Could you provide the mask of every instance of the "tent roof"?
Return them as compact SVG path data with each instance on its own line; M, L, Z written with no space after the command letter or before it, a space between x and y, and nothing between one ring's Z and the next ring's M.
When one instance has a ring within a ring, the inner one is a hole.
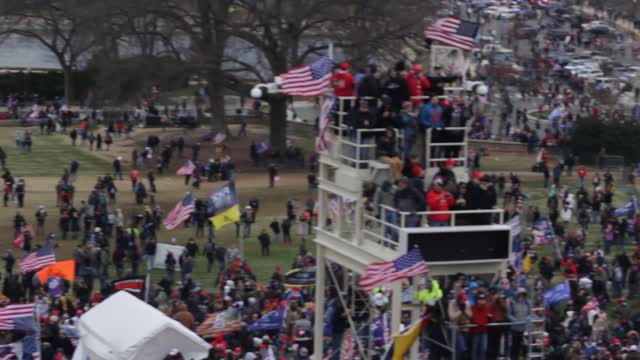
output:
M95 354L102 357L112 359L146 359L161 358L173 348L179 349L187 359L200 359L206 357L210 345L184 326L141 300L125 291L120 291L90 310L81 317L79 325L80 339Z

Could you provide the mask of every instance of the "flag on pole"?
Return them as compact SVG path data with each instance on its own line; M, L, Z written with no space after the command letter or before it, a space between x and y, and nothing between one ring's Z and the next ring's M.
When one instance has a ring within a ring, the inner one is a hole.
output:
M166 230L174 230L181 224L188 219L195 210L195 198L192 192L191 192L186 195L184 199L178 203L174 209L169 212L163 221L163 224Z
M293 68L282 75L282 91L288 95L313 96L319 96L325 94L330 84L332 72L332 60L326 56L322 56L311 63Z
M521 233L521 222L520 217L521 216L517 215L504 224L510 226L511 237L512 241L512 253L517 253L520 251Z
M613 213L614 217L620 217L633 215L637 210L638 208L637 203L637 199L634 197L632 200L627 203L622 207L621 208L615 209Z
M49 265L38 272L36 274L41 283L41 284L45 284L50 277L58 277L70 281L75 281L75 266L76 268L75 260L65 260L67 261L56 262L55 264Z
M13 330L36 331L35 322L35 303L16 303L14 304L10 304L0 308L0 330L6 330L8 331Z
M566 280L561 283L557 285L553 288L543 293L544 304L547 308L556 302L570 300L571 298L571 291L569 283L570 281Z
M214 137L213 139L213 143L216 145L223 143L226 139L226 134L223 132L218 132Z
M54 277L50 277L47 281L47 285L49 293L50 296L54 299L56 299L60 297L64 294L64 285L61 279L58 277L52 276Z
M287 314L287 306L282 308L271 312L255 321L255 322L248 327L248 332L265 331L277 330L284 327Z
M404 355L408 352L410 348L419 336L421 332L425 318L421 318L409 327L404 329L402 333L398 335L394 335L392 342L385 352L382 358L385 360L400 360L404 359Z
M25 224L23 231L20 231L14 240L12 245L17 248L22 248L24 244L24 234L27 233L30 235L31 239L35 239L35 234L32 225L28 224L26 226Z
M544 245L553 239L555 235L550 221L547 217L536 221L533 225L533 229L532 233L534 240L535 245Z
M39 249L31 253L25 257L20 261L20 269L22 273L33 271L37 271L44 267L55 263L56 260L52 244L48 243Z
M17 359L17 355L15 352L14 345L12 344L8 344L6 345L0 345L0 360L15 360Z
M21 340L22 344L22 357L19 357L19 359L24 360L36 360L40 359L40 352L38 348L38 335L35 331L34 333L27 335Z
M237 315L237 310L233 309L229 309L224 311L211 314L196 328L196 333L203 338L212 338L216 336L216 334L221 333L240 331L241 327L241 322Z
M475 46L475 38L478 32L480 24L460 19L456 17L447 17L436 20L424 33L427 39L439 42L462 50L469 51Z
M132 276L112 281L112 285L115 291L123 290L128 292L142 299L145 295L146 283L146 276Z
M188 175L192 175L195 170L195 166L193 162L189 159L183 166L179 168L176 172L177 175L187 176Z
M316 146L317 151L324 151L328 150L328 145L325 138L326 131L331 121L332 111L334 107L335 103L335 97L331 96L332 97L326 97L321 108L319 116L319 133L318 142Z
M217 231L225 225L234 223L240 220L240 213L236 191L234 182L230 182L226 185L213 191L208 198L208 212L213 215L210 219Z
M352 332L351 328L348 328L343 335L343 340L341 345L340 356L339 360L352 360L355 354L355 343Z
M428 268L422 257L420 250L415 248L409 252L392 261L379 262L375 262L368 265L363 276L360 280L360 285L365 291L369 291L375 287L385 284L391 283L397 280L423 275L428 273Z

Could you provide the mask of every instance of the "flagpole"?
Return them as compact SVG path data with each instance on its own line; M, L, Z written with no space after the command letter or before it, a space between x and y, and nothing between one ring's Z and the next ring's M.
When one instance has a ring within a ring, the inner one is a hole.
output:
M150 283L151 278L150 280L151 275L149 270L147 270L147 273L145 279L145 289L144 300L147 304L149 301Z
M334 46L333 42L330 42L328 46L328 55L329 59L334 60Z

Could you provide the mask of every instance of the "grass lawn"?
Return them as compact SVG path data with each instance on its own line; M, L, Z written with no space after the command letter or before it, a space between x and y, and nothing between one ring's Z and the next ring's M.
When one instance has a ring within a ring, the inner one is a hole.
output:
M80 240L60 240L58 228L58 211L55 205L55 186L64 169L74 159L80 163L80 176L76 183L76 202L87 199L97 176L107 173L111 168L110 158L119 153L117 137L115 151L97 154L82 146L72 147L67 137L61 135L43 136L33 135L33 152L21 155L14 145L14 128L0 131L0 144L8 155L8 166L13 174L25 176L27 187L24 209L19 209L12 201L7 208L0 207L0 232L6 235L0 239L0 249L10 249L13 238L12 219L19 210L30 223L36 222L34 215L39 204L47 207L49 215L46 225L47 231L55 231L58 235L58 247L56 254L59 260L71 258L72 252ZM268 281L276 266L288 270L300 247L301 237L297 235L297 224L292 228L293 244L285 246L281 243L272 245L270 257L261 257L256 235L276 217L280 222L286 214L286 201L292 197L297 198L303 207L306 200L306 174L302 172L285 173L274 189L268 189L267 172L251 173L239 171L237 178L237 189L241 204L245 206L252 195L260 199L260 210L250 238L245 241L245 250L250 263L262 283ZM157 185L158 189L157 202L165 212L170 211L183 196L186 190L183 178L173 175L158 176ZM122 209L127 217L143 212L143 207L135 205L134 198L128 178L116 182L119 191L117 206ZM202 255L195 259L194 279L206 288L213 289L215 275L206 273L206 260ZM179 244L185 244L193 233L193 228L181 228L171 232L159 231L159 242L168 242L175 236ZM229 225L217 232L215 242L237 247L238 241L235 235L235 226ZM196 196L205 199L210 191L223 185L222 182L203 184ZM206 238L196 239L200 247L204 246ZM154 272L154 280L160 280L161 272ZM310 238L306 248L313 250ZM39 236L35 243L44 241L44 237ZM128 172L129 166L125 164L123 171ZM203 153L203 158L208 158L210 154ZM15 254L21 253L16 249Z
M0 134L0 144L7 155L7 165L12 171L13 175L26 176L55 176L62 175L65 167L69 167L70 162L75 159L80 165L80 170L83 174L90 175L96 175L103 174L111 169L111 164L106 160L95 156L89 152L85 151L78 146L75 147L70 145L70 140L62 135L53 135L49 136L43 135L32 135L33 144L31 153L23 153L16 147L14 137L16 128L3 128Z
M95 182L95 177L109 172L111 160L117 155L125 156L125 173L129 170L126 154L145 137L129 140L115 138L115 147L109 152L90 152L85 146L71 147L68 137L61 135L33 135L33 152L26 154L19 153L14 144L15 128L5 128L0 134L0 144L8 154L8 165L14 175L25 175L27 184L26 204L24 209L17 209L14 202L6 208L0 207L0 232L7 234L0 239L0 249L9 249L13 238L12 220L17 211L21 211L29 222L35 222L34 214L39 204L48 208L47 230L58 232L58 213L55 204L55 186L64 168L74 159L80 162L80 176L76 184L76 202L86 199ZM306 200L306 173L302 171L283 171L281 180L274 189L268 189L266 171L259 170L243 171L242 165L237 175L237 187L242 207L246 205L249 198L255 195L260 201L260 210L250 238L245 241L246 255L260 282L267 282L277 265L288 271L302 243L302 237L298 235L297 224L292 227L294 244L290 245L273 244L270 257L261 257L256 235L276 217L280 222L286 214L286 201L290 198L297 198L301 207ZM508 173L513 170L521 174L524 192L531 197L525 204L537 206L546 214L546 190L542 188L542 174L529 172L534 156L522 153L497 153L481 159L482 170ZM183 178L171 174L158 177L157 183L158 191L157 202L167 213L181 199L188 188L184 186ZM129 181L117 181L119 191L117 204L127 217L143 212L143 207L135 205ZM205 257L200 256L195 259L194 278L203 288L214 289L215 273L207 273ZM172 232L159 231L159 242L169 242L173 236L182 245L193 235L193 228L181 228ZM235 226L229 225L217 232L215 242L222 243L227 247L239 245L235 233ZM72 251L80 241L58 240L57 256L59 260L71 258ZM627 186L619 186L614 201L617 206L626 203L635 190ZM303 130L290 134L306 148L312 143L309 132ZM204 198L214 189L220 187L223 183L204 183L196 193L198 197ZM601 238L598 226L591 225L587 244L591 249ZM242 144L231 145L231 157L238 158L246 152ZM578 180L574 177L561 179L574 191ZM550 246L537 249L542 256L548 255ZM158 270L153 273L155 282L161 278L162 272ZM307 250L315 250L309 237L306 246ZM200 247L204 246L206 238L196 239ZM210 158L207 148L200 158ZM163 134L163 138L177 134L169 131ZM38 237L37 242L44 241L43 237ZM191 152L185 151L186 156Z

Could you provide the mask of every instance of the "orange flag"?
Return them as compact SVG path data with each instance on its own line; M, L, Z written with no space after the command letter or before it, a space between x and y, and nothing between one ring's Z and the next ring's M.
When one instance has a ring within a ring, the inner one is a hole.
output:
M37 276L42 284L46 283L49 277L56 276L66 280L73 281L75 280L75 260L68 260L66 261L62 261L48 266L37 272Z

